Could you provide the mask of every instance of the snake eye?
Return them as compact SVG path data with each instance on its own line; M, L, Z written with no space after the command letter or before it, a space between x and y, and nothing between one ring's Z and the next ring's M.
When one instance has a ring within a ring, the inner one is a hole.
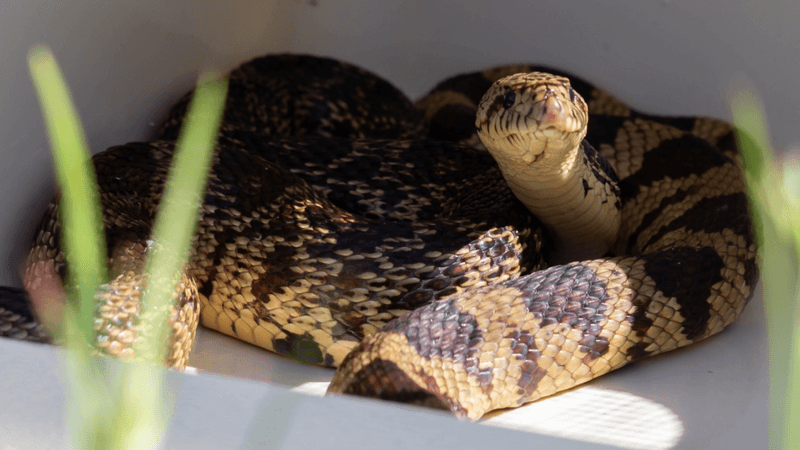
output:
M576 94L573 88L571 87L569 87L569 97L571 102L575 102L576 98Z
M503 96L503 107L506 109L510 109L514 104L516 99L516 95L514 92L510 91Z

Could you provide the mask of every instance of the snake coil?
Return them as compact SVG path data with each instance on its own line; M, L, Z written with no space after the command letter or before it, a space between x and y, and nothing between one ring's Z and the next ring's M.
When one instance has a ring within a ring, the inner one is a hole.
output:
M199 316L204 325L262 347L311 363L339 367L328 391L436 406L473 420L494 409L520 405L585 382L638 359L677 348L717 333L736 319L751 296L758 274L743 182L730 125L713 119L660 117L639 113L579 78L534 66L505 66L446 79L414 105L391 84L359 68L330 59L295 55L274 55L256 59L233 70L224 118L186 278L196 284L197 299L190 288L173 311L172 366L185 366ZM535 119L515 119L515 125L561 120L553 111L581 104L589 113L585 144L580 144L583 171L574 193L576 201L592 194L618 215L619 231L600 247L585 258L566 257L563 264L547 266L545 260L562 246L561 225L530 215L532 192L504 182L518 172L493 162L494 142L474 127L495 123L481 112L537 111ZM112 265L118 276L98 295L97 346L111 356L135 356L138 298L130 284L143 282L130 272L146 257L147 241L188 96L174 107L155 141L117 146L94 156ZM65 274L59 246L56 203L49 208L28 258L25 283L30 292L50 273ZM551 73L532 77L551 87L540 108L524 101L540 94L534 89L480 99L507 75L532 72Z

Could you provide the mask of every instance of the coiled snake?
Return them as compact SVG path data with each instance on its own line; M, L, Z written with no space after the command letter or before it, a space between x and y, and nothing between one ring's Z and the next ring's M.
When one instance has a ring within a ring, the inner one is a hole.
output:
M310 56L278 55L254 59L231 73L228 103L187 276L197 283L203 325L315 365L339 366L328 390L450 409L458 416L474 420L493 409L518 406L584 382L643 357L681 347L721 331L741 313L758 278L745 194L730 125L712 119L657 117L641 114L578 78L531 66L507 66L447 79L414 106L389 83L345 63ZM101 353L130 357L135 355L137 294L128 284L142 282L132 272L145 257L149 233L187 99L180 101L158 133L161 140L117 146L95 156L113 271L120 275L98 294L97 344ZM54 203L40 227L26 266L25 285L31 291L50 270L64 275ZM199 307L190 288L174 312L171 366L185 366Z

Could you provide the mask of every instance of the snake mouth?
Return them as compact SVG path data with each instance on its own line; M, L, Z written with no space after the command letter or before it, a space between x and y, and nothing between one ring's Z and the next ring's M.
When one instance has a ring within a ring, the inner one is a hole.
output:
M519 158L527 165L534 164L539 161L545 156L545 152L547 145L547 139L544 140L544 145L540 145L540 138L536 138L526 137L519 133L513 133L513 132L504 136L505 142L506 140L508 148L517 149L519 154L516 156Z
M519 113L507 114L502 126L488 127L487 131L479 130L479 136L488 141L493 141L495 145L487 145L487 148L502 149L501 153L495 156L504 155L518 160L526 166L537 162L544 158L549 149L554 150L568 147L582 139L576 139L582 130L557 99L553 100L543 100L532 105L529 110Z

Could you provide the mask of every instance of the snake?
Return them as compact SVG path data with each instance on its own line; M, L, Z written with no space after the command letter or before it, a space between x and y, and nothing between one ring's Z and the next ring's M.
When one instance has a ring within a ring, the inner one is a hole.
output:
M261 56L229 73L229 91L192 251L171 315L170 367L184 368L198 324L303 362L337 368L327 393L349 394L445 409L462 419L477 420L491 410L520 406L586 382L629 363L706 339L734 322L752 296L759 272L733 127L721 120L699 117L662 117L636 111L606 92L571 74L534 65L508 65L450 77L414 104L389 82L359 67L330 58L289 54ZM190 93L172 108L153 141L118 145L94 156L113 279L97 293L95 345L101 355L135 359L143 321L137 316L151 229ZM58 203L53 201L37 231L23 279L27 292L35 292L48 279L67 275L59 244Z

